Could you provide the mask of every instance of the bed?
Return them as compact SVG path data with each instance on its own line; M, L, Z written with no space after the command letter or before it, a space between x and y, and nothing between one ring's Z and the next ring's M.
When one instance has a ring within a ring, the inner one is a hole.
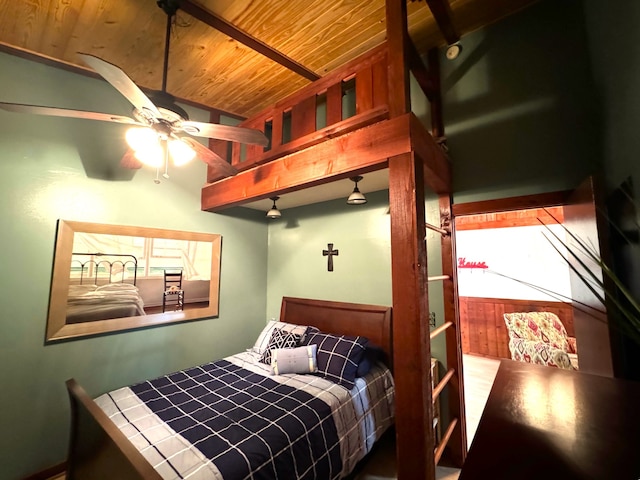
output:
M238 478L337 479L347 477L394 421L394 386L391 371L391 308L378 306L285 297L282 302L280 319L265 326L251 349L219 360L103 394L93 401L73 378L67 381L72 410L71 437L68 462L68 479L130 478L158 479L163 478L205 478L230 480ZM355 343L342 353L348 358L359 347L363 348L357 367L364 364L365 352L374 352L368 373L347 375L347 370L357 368L344 361L334 379L336 357L325 353L338 351L350 341ZM314 350L316 374L288 372L285 354ZM301 345L282 344L282 334L290 340L298 334ZM274 356L268 364L263 363L266 352Z
M80 253L72 253L71 272L71 281L68 292L66 312L66 324L145 315L144 302L136 286L137 272L137 259L134 255L122 254ZM127 269L132 270L131 276L127 276Z

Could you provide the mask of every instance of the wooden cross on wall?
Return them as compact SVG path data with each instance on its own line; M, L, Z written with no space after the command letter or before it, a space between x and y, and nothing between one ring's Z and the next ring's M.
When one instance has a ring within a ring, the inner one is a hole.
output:
M333 255L338 256L339 252L337 249L333 250L333 243L328 243L328 249L322 251L323 256L328 256L328 262L327 267L329 272L333 271Z

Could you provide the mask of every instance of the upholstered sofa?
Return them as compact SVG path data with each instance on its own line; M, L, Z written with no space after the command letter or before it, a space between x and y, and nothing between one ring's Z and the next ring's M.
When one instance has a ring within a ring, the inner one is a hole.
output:
M504 318L509 337L509 348L512 360L520 361L573 370L578 369L575 337L569 337L564 326L556 314L548 312L516 312L514 313L505 313Z

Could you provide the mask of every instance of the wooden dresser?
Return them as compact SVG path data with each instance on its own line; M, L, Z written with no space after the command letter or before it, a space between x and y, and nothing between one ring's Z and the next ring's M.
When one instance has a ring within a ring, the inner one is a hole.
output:
M459 480L512 479L568 479L636 480L640 478L640 383L508 360L502 360Z

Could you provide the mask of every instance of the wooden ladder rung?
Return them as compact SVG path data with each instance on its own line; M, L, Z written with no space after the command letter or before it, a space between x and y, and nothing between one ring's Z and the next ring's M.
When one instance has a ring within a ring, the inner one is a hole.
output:
M450 276L448 275L439 275L437 276L430 276L427 278L428 282L444 280L446 280L450 279Z
M430 332L430 340L432 340L441 333L447 329L453 326L454 326L453 322L449 321L442 324L442 325Z
M433 390L432 396L434 403L436 400L441 392L452 377L454 375L455 371L454 369L449 369L447 372Z
M458 418L454 418L451 422L447 428L441 441L438 445L434 450L435 462L436 466L438 464L446 446L458 422Z

